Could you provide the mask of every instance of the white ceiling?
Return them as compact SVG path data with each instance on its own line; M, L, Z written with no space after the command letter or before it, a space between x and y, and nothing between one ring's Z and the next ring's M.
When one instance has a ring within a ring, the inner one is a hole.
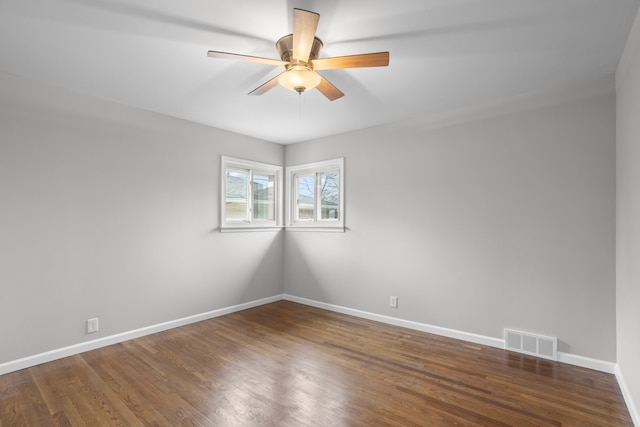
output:
M0 70L112 101L283 144L307 140L412 117L438 115L465 108L498 102L521 94L549 90L614 74L640 0L267 0L181 0L0 0ZM246 94L282 69L262 64L207 58L208 49L276 58L275 40L292 31L292 10L295 6L321 14L317 35L325 44L319 57L390 51L390 67L321 71L323 75L346 94L344 98L330 102L314 89L300 96L279 86L259 97Z

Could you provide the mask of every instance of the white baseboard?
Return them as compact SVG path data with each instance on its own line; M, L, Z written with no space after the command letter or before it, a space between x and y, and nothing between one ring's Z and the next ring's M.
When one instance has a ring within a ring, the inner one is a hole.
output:
M564 363L595 370L611 374L614 374L617 365L615 363L589 358L582 356L568 353L558 352L558 361Z
M174 320L114 335L53 350L0 364L0 375L12 372L73 355L140 337L209 319L270 303L282 300L284 295L278 295L270 297L240 304Z
M504 340L466 332L411 321L321 302L291 295L283 294L211 311L138 329L85 342L7 362L0 364L0 375L99 348L174 328L232 313L281 300L285 300L384 323L461 340L473 343L504 349ZM619 380L623 377L617 373L617 364L571 354L558 352L558 361L569 364L613 374L615 373Z
M397 318L368 312L316 301L285 294L284 299L290 301L345 314L393 325L438 335L462 340L470 342L494 347L504 349L504 340L460 331Z
M618 364L617 366L616 364L615 375L623 396L634 425L640 427L640 413L635 405L630 392L627 385L622 372Z
M421 331L451 338L458 339L473 343L504 349L504 339L490 337L431 325L391 317L335 305L285 294L284 299L290 301L345 314L393 325ZM582 356L558 352L558 361L569 364L613 374L615 372L616 364L600 360L588 358Z

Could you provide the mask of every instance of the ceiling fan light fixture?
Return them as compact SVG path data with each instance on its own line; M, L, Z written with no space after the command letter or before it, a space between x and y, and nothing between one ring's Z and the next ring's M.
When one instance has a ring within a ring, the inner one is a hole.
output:
M278 83L285 88L301 93L307 90L317 87L320 83L322 78L319 74L306 67L300 66L294 66L279 76Z
M278 85L301 94L307 90L315 88L331 102L344 96L342 92L316 71L337 69L387 66L389 62L389 52L380 52L324 58L318 57L323 45L322 41L315 36L320 15L310 11L293 8L293 33L281 37L276 43L276 49L280 55L281 60L217 51L208 51L207 56L215 58L240 59L246 61L285 67L285 71L273 77L250 92L249 95L261 95Z

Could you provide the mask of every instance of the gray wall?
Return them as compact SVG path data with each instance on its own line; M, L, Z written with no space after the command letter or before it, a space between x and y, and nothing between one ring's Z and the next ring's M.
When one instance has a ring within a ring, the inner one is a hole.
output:
M559 337L559 351L612 362L616 361L615 266L615 109L614 81L612 77L604 94L582 89L575 99L558 103L551 94L548 105L475 121L436 129L419 119L288 146L285 153L285 166L345 156L346 233L285 233L285 293L328 303L500 339L506 327ZM389 308L389 295L399 296L399 309Z
M0 363L81 342L282 293L283 273L281 232L219 234L220 154L234 156L282 165L284 150L282 146L62 91L1 73L0 78ZM100 333L86 335L85 320L91 317L100 317Z
M516 112L435 129L419 119L286 147L102 101L0 73L0 287L0 363L92 339L282 293L292 295L500 339L505 326L559 337L561 351L614 362L616 358L614 253L615 161L615 99L612 90L580 90L577 99L529 109L518 106ZM282 165L284 152L289 165L341 157L346 157L346 233L219 233L219 156L223 154ZM85 320L100 316L100 333L85 335ZM388 296L399 295L399 309L388 308Z
M617 333L618 365L636 409L640 410L640 119L640 14L639 14L630 35L617 75L617 237L616 241L617 257ZM640 422L640 414L636 414L636 422Z

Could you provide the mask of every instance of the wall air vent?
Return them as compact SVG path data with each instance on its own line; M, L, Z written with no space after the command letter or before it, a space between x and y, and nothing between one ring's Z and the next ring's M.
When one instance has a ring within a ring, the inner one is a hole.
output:
M526 332L517 331L509 329L505 329L504 333L505 349L552 360L557 360L557 338L539 335Z

